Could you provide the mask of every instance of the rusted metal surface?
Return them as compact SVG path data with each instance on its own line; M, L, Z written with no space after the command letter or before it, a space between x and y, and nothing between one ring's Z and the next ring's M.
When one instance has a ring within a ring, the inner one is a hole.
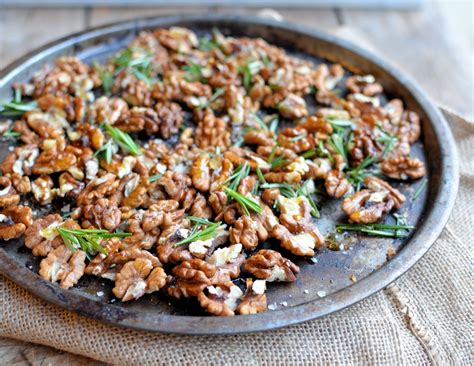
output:
M343 250L333 251L327 249L317 253L315 260L294 259L302 270L294 284L277 284L269 286L268 301L277 308L262 314L221 318L204 316L194 303L169 303L173 301L162 294L152 294L130 303L115 302L111 290L112 286L106 280L85 276L73 290L64 290L40 278L37 274L39 262L23 245L21 240L2 243L0 251L0 272L43 299L90 317L117 325L161 332L192 334L229 334L273 329L323 316L360 301L386 286L415 264L430 247L441 232L452 208L457 191L458 177L456 147L447 123L425 95L411 81L378 58L351 44L320 32L293 25L256 18L215 15L198 15L145 19L106 26L70 36L35 51L7 67L0 75L0 99L9 98L11 82L26 81L43 65L64 54L74 54L87 61L102 60L127 44L141 30L162 26L179 25L191 28L201 34L217 26L223 33L238 36L259 36L300 56L321 61L321 57L339 63L352 72L371 73L383 84L388 96L397 96L404 100L408 108L416 111L421 116L423 131L421 142L414 146L412 154L426 162L428 169L428 186L416 201L410 200L420 182L412 186L401 184L397 187L409 198L404 206L411 224L416 224L417 228L409 238L403 241L347 234L341 241ZM317 223L323 233L333 232L335 222L343 220L339 201L325 203L321 211L321 218ZM399 251L392 260L387 261L387 249L391 245ZM0 159L7 154L7 144L0 147Z

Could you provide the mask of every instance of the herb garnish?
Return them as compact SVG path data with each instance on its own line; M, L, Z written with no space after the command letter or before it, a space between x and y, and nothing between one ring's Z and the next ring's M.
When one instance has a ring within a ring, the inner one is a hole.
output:
M190 220L196 223L192 229L187 237L180 241L175 244L175 247L179 247L184 245L190 243L200 240L204 241L212 238L216 235L219 228L222 223L220 221L216 223L211 222L205 219L192 216L187 216ZM200 230L199 230L202 226L206 227Z
M150 183L153 183L160 179L162 176L162 174L158 174L156 175L150 176L148 179Z
M372 235L386 237L403 238L408 236L408 233L402 232L399 230L409 230L415 227L410 225L384 224L337 224L335 229L339 232L346 231L351 231L360 232Z
M0 115L7 116L22 116L25 112L33 110L38 106L36 101L27 102L23 102L22 99L21 93L19 89L15 89L15 94L13 100L9 102L5 101L0 101Z
M235 169L233 173L224 183L226 185L231 189L233 190L237 190L239 186L242 179L248 176L250 172L250 166L246 161L245 163L240 165Z
M376 156L368 156L355 168L347 171L347 177L351 184L355 185L355 190L360 192L361 187L366 176L373 175L373 171L368 171L366 168L376 161Z
M267 161L270 165L270 169L272 170L285 165L289 162L287 159L285 159L284 155L280 155L276 157L275 157L278 146L278 144L275 144L275 145L272 149Z
M245 215L249 216L250 214L249 210L251 210L259 214L263 211L260 205L252 198L245 196L230 188L224 186L223 188L225 192L226 193L233 199L238 202L245 214Z
M118 68L116 72L118 73L125 69L127 69L130 73L134 75L139 79L144 81L148 84L152 84L152 79L151 75L152 69L152 63L153 55L150 51L137 48L137 49L128 48L119 53L113 60L114 63Z
M428 180L427 179L423 179L423 180L419 185L412 198L412 202L416 201L422 193L426 187L428 182Z
M94 155L100 159L102 160L106 160L107 164L110 164L112 161L113 155L118 149L117 145L116 145L112 139L111 139L98 150L96 151Z
M194 62L190 61L189 61L188 65L182 66L182 70L186 72L186 75L184 77L186 81L191 82L199 81L204 78L203 71L203 66Z
M262 62L257 60L252 60L254 61L250 61L243 66L239 67L238 71L242 74L243 78L243 85L247 91L250 87L252 80L253 76L257 74L263 67L263 63Z
M14 139L20 136L22 134L13 130L13 126L10 126L7 131L5 131L2 135L2 137L13 139Z
M332 147L337 154L341 155L347 167L349 164L347 154L347 148L344 142L344 138L339 133L335 133L331 135L331 136L328 140L328 144Z
M102 253L106 255L108 254L104 247L100 243L100 239L113 238L119 238L131 236L131 233L110 233L106 230L98 229L71 229L62 227L58 227L55 229L72 252L76 252L79 249L83 250L86 254L88 258L98 252Z
M107 134L123 149L131 154L136 156L141 154L141 147L131 138L129 134L119 129L107 124L105 127Z
M102 88L104 92L107 96L111 94L112 87L114 83L114 75L112 71L100 66L98 63L94 63L94 67L100 78L102 82Z

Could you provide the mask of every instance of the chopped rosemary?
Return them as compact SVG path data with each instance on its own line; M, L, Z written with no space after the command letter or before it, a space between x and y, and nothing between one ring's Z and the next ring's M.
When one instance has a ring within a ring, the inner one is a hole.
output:
M112 161L113 155L118 149L117 145L116 145L112 139L111 139L98 150L96 151L94 155L100 159L102 160L106 160L107 164L110 164Z
M342 156L347 167L349 164L347 154L347 149L344 142L344 138L340 134L336 133L331 135L331 136L328 140L328 144L333 148L336 153Z
M346 120L337 118L333 116L328 116L327 118L326 116L326 121L336 128L346 128L351 127L351 129L354 125L352 121L350 120Z
M246 161L245 163L240 165L235 169L233 173L224 183L226 185L231 189L233 190L237 190L239 186L242 179L246 177L250 174L250 166Z
M272 133L276 134L278 128L279 122L279 118L278 114L275 114L271 120L269 124L269 129Z
M7 116L22 116L25 112L33 110L38 106L36 101L27 102L23 102L21 96L21 92L17 89L15 89L15 95L13 100L8 102L6 101L0 101L0 115Z
M111 93L112 87L114 83L114 75L112 71L100 66L97 62L96 64L95 62L94 67L98 74L102 82L102 88L105 94L110 95Z
M7 131L5 131L2 135L2 137L13 139L14 139L20 136L21 134L18 132L13 131L13 126L10 126Z
M349 231L360 232L377 236L387 237L402 238L407 237L408 233L403 232L399 230L409 230L414 228L414 226L408 225L386 224L337 224L335 229L339 232L345 231Z
M292 185L288 183L265 183L261 185L262 190L263 189L279 189L281 195L282 195L287 198L293 198L297 197L297 193L293 185Z
M162 174L158 174L156 175L150 176L148 179L150 183L156 182L158 180L162 177Z
M376 161L376 157L372 156L367 156L357 167L348 171L347 174L348 179L355 187L355 191L360 191L362 185L364 180L367 175L371 175L374 173L365 169Z
M290 138L289 137L289 141L294 142L296 142L306 137L307 135L307 133L305 132L302 133L294 137Z
M219 48L219 45L208 35L205 36L199 39L199 49L203 51L209 51L216 48Z
M184 245L190 243L200 240L204 241L211 239L216 235L219 228L222 222L213 223L205 219L199 218L192 216L188 216L192 221L196 222L195 226L191 230L189 236L180 241L175 244L175 247L179 247ZM205 228L199 230L200 226L205 226Z
M260 183L265 184L266 182L265 178L260 168L258 167L257 166L256 171L257 175L260 182Z
M308 150L301 154L302 157L306 159L306 158L310 158L316 155L316 150L314 149L310 149L312 150Z
M250 61L243 66L239 67L239 72L242 74L243 78L243 85L247 91L250 87L252 80L253 76L257 74L263 67L263 63L262 62L257 60L252 60L254 61Z
M182 70L186 72L185 79L186 81L191 82L199 81L203 79L204 78L203 73L203 66L194 62L190 61L189 61L188 65L182 66Z
M228 187L223 187L224 191L232 198L239 203L239 204L246 215L250 215L249 209L259 214L263 211L260 205L252 198L243 195L232 189Z
M268 130L268 127L266 123L255 113L253 113L252 116L253 118L262 129L267 130Z
M384 148L381 155L382 159L386 157L394 148L397 141L397 137L385 131L379 126L377 126L378 128L378 132L380 135L376 140L381 143L384 144Z
M128 48L118 54L113 60L114 64L118 67L117 73L125 69L127 69L130 73L134 75L139 79L144 81L150 85L152 81L151 75L152 69L152 64L153 54L149 51L138 48L134 49Z
M202 109L206 108L225 92L225 89L223 88L217 88L213 94L207 102L201 104L196 108L198 109Z
M316 204L316 203L312 197L310 190L307 186L311 183L313 183L313 187L314 187L314 183L310 180L306 180L296 191L297 196L303 195L308 201L312 209L311 211L311 215L316 218L320 218L320 215L319 210Z
M114 141L123 149L131 154L136 156L141 154L141 147L131 138L129 134L121 130L110 125L106 125L105 129L108 135L113 138Z
M272 149L267 161L270 165L270 169L272 170L285 165L288 164L288 160L283 157L285 156L281 155L275 157L276 151L278 147L277 143Z
M420 196L425 189L427 185L428 181L426 178L419 184L419 185L412 198L412 202L416 201Z
M72 252L76 252L79 249L83 250L89 258L96 253L99 252L107 255L107 252L100 243L100 239L111 238L119 238L131 236L131 233L110 233L106 230L98 229L71 229L62 227L58 227L55 229Z

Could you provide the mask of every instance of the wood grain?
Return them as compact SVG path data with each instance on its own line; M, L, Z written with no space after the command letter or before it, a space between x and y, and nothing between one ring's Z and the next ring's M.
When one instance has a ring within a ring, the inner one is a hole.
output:
M437 101L446 105L472 119L474 118L474 35L472 15L473 3L469 1L428 3L423 12L374 11L326 9L291 9L279 8L278 12L288 21L315 27L348 39L374 51L405 71L414 79ZM170 7L138 8L109 8L41 9L4 9L0 9L0 68L25 53L49 41L73 32L92 26L139 17L176 13L217 12L229 12L229 8L211 7L174 8ZM99 365L95 361L55 350L51 348L4 338L0 338L0 365ZM238 8L231 11L237 14L254 14L259 10Z

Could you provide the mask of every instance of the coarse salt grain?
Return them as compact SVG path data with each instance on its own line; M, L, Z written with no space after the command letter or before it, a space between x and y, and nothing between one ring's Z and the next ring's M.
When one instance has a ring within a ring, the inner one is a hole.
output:
M95 294L99 297L102 297L104 294L104 292L102 291L100 291Z
M319 291L318 290L317 295L322 298L323 297L325 297L327 293L325 292L327 291Z
M277 308L277 304L275 303L268 305L268 309L271 310L276 310Z
M308 292L310 291L306 289L305 288L303 292L306 294L310 293Z

